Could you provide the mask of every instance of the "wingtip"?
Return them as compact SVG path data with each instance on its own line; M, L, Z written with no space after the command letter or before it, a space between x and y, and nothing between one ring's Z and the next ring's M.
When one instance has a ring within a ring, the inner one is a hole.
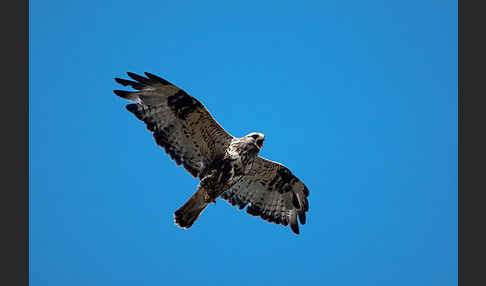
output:
M132 72L126 72L127 75L131 78L136 78L141 76L137 74Z
M306 215L304 211L298 211L298 216L299 220L302 225L305 225L306 221Z
M298 224L292 224L290 225L293 232L297 235L301 234L300 233L299 229Z
M144 72L144 73L148 78L152 80L157 81L162 84L165 85L173 85L173 84L162 78L149 72Z
M294 210L291 214L289 223L292 230L295 234L300 234L299 227L297 220L297 214Z
M144 73L147 77L152 78L152 77L155 78L159 77L149 72L144 72Z
M113 90L114 94L115 94L120 97L125 98L129 97L128 96L128 92L127 91L119 90Z
M125 80L121 78L115 77L114 80L118 83L123 85L124 86L128 85L126 84L126 80Z

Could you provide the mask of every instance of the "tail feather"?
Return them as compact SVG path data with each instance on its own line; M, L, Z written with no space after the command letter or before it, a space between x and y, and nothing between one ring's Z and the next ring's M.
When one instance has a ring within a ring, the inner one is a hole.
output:
M205 208L207 207L208 203L204 199L204 190L198 189L185 204L174 213L175 222L179 227L187 229L191 227Z

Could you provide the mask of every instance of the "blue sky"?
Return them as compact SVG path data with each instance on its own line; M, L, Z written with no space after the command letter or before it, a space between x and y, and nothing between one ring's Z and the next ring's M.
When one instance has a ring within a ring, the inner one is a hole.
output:
M46 1L30 1L30 285L311 285L457 285L457 1L289 1ZM284 164L310 188L310 211L298 237L288 229L245 214L221 200L208 208L188 232L173 225L173 214L194 192L198 182L168 157L155 143L143 124L124 109L125 102L111 92L119 88L112 78L125 76L126 71L140 73L147 71L166 78L200 100L227 131L239 137L255 130L267 136L261 155Z

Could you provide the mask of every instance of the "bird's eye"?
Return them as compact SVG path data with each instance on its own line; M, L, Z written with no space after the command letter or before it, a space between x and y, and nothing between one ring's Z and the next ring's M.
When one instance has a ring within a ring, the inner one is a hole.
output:
M259 136L256 134L254 135L251 136L251 137L256 140Z

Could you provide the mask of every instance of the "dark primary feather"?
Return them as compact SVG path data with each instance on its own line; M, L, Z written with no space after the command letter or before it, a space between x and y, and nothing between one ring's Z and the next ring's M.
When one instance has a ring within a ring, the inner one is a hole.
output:
M114 90L113 92L120 97L121 97L130 101L135 101L138 99L138 95L137 97L134 92L130 92L122 90Z
M131 78L141 83L148 85L154 82L154 81L144 77L131 72L127 72L127 75ZM156 80L155 82L157 82Z
M161 83L164 85L172 85L171 83L166 80L159 77L155 75L148 72L145 72L145 75L151 79L151 80L160 82ZM136 74L130 73L133 75L135 75Z
M123 85L124 86L130 86L135 89L140 90L144 88L145 86L146 85L136 82L119 78L115 78L115 81Z

